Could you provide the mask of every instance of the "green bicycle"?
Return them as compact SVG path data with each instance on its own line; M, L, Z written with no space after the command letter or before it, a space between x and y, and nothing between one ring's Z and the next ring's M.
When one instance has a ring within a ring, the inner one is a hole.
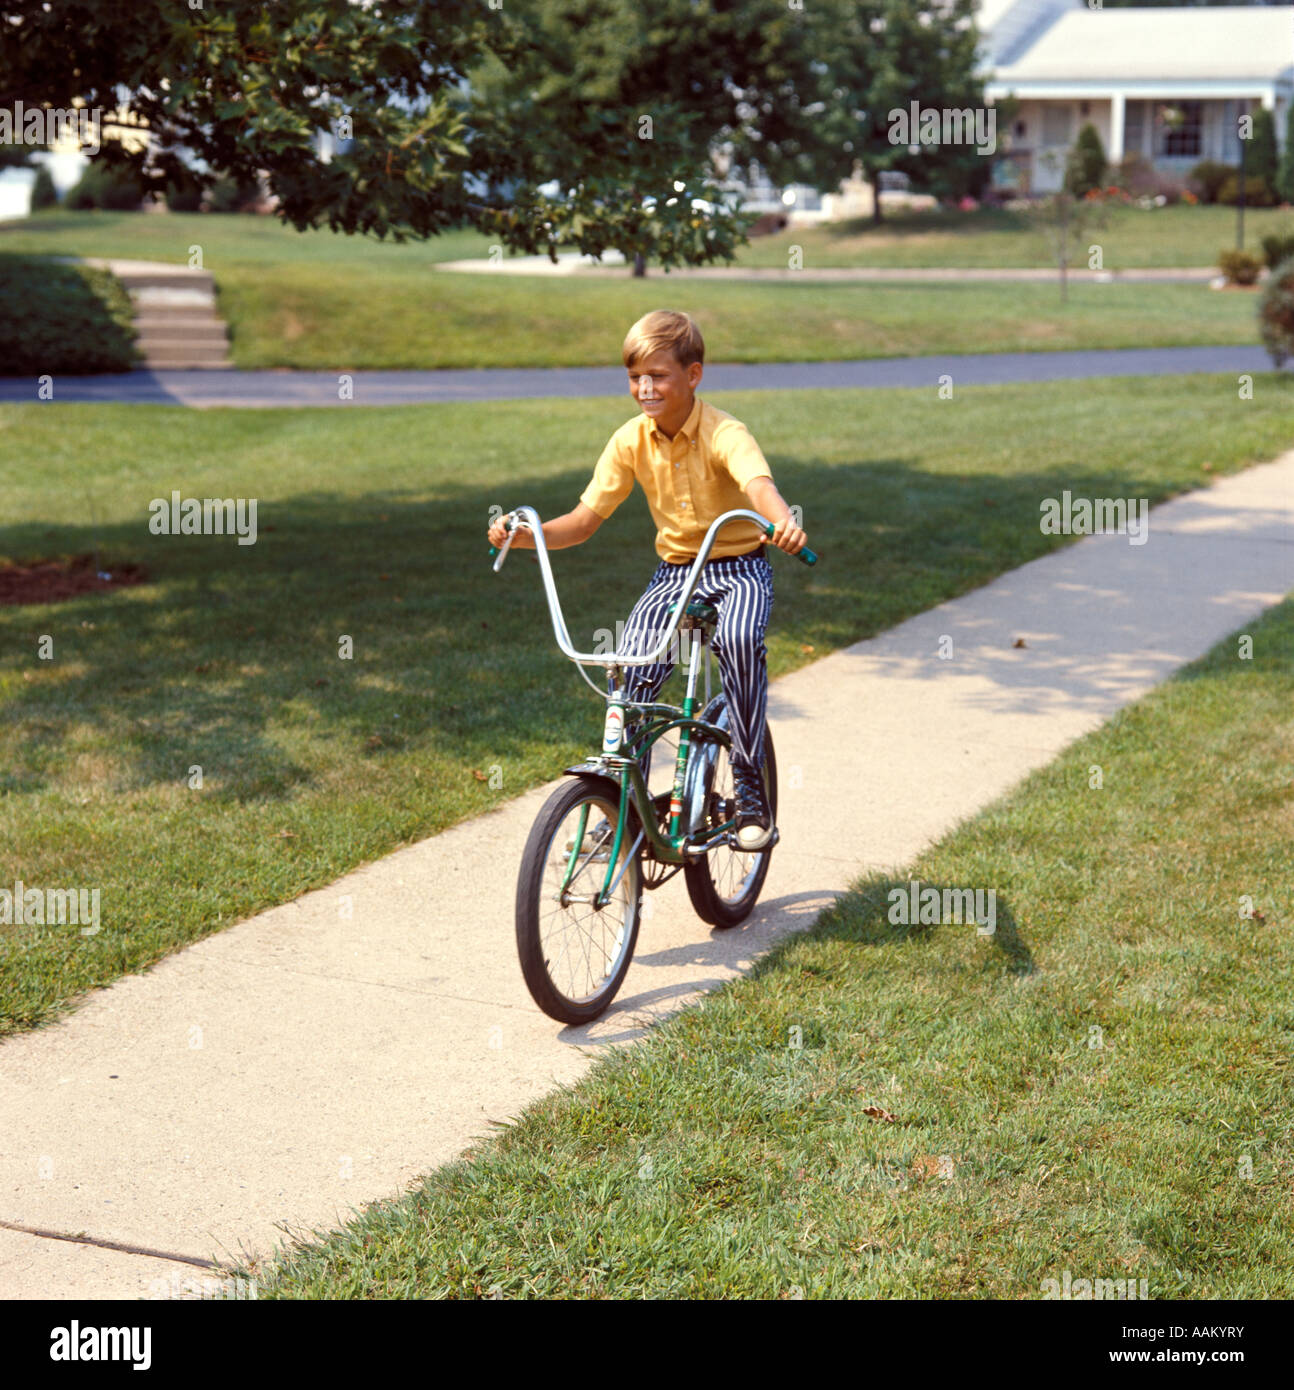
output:
M777 836L759 852L741 850L735 837L736 799L730 760L729 712L724 694L710 695L710 649L719 614L712 604L691 600L719 529L735 519L755 520L771 537L774 527L765 517L743 508L726 512L712 523L690 570L670 625L653 651L641 656L577 653L571 645L554 584L540 518L531 507L519 507L506 517L508 536L493 565L499 571L518 527L532 533L558 645L607 705L601 752L564 770L573 780L555 791L538 813L523 852L516 892L516 940L523 977L536 1004L550 1017L567 1024L591 1023L610 1006L629 969L639 929L643 891L655 891L682 870L694 910L716 929L736 926L752 913L765 880ZM622 687L624 667L656 662L681 630L693 635L683 707L625 700ZM675 729L679 735L671 790L650 796L645 773L654 744ZM766 725L762 773L768 804L777 817L777 773L772 737ZM608 669L610 692L601 691L582 668L591 664ZM705 698L699 701L696 688L704 659ZM819 558L806 547L797 556L811 566Z

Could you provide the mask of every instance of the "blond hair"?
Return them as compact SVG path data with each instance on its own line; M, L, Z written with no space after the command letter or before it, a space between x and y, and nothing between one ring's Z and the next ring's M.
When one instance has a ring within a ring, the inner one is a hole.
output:
M622 352L624 365L630 369L640 360L662 350L668 350L682 367L704 362L704 341L695 321L686 313L668 310L656 310L644 315L630 329L624 341Z

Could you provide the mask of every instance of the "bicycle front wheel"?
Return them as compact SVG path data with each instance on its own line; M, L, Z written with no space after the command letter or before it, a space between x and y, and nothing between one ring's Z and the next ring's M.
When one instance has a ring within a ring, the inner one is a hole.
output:
M642 870L639 854L633 851L635 817L625 829L616 870L623 869L608 902L600 907L594 902L604 884L619 813L619 789L611 782L580 777L557 790L544 805L530 832L518 877L516 904L516 938L522 973L535 1003L550 1017L568 1024L588 1023L602 1014L611 1003L629 969L640 921Z
M721 845L684 865L684 874L689 896L699 917L719 929L737 926L752 913L770 868L772 845L758 852L742 851L735 843ZM704 816L701 828L713 829L736 818L735 786L727 748L710 749L705 784ZM765 726L763 773L765 795L775 820L777 808L777 771L771 731ZM717 714L712 721L726 723L725 714Z

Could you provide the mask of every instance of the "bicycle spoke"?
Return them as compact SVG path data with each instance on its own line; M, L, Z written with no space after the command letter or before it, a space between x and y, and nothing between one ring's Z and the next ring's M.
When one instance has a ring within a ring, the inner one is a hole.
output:
M539 917L540 940L545 966L554 984L569 998L580 1000L594 996L617 969L626 942L631 905L619 883L605 906L599 909L592 905L604 881L609 857L598 860L594 856L610 847L616 829L609 816L595 835L586 830L575 869L567 876L568 858L576 852L568 816L552 838L544 874ZM619 869L628 847L624 847L614 869Z

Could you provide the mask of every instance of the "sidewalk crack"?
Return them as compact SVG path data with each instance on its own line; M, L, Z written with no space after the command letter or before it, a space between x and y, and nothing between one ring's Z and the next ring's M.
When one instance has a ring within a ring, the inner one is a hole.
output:
M82 1233L76 1235L0 1220L0 1228L11 1230L42 1238L89 1245L131 1254L187 1264L208 1269L222 1269L217 1262L207 1259L166 1251L93 1237Z

